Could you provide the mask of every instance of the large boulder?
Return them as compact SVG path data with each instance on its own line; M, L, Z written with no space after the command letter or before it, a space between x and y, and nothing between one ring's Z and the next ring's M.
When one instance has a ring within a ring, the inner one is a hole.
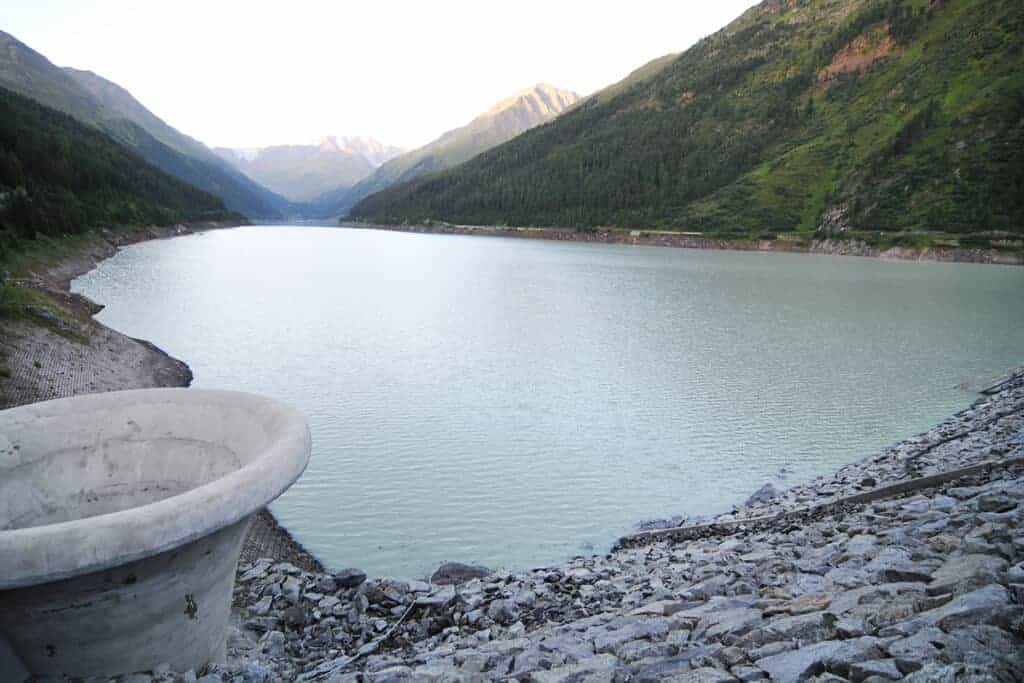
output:
M492 572L488 568L477 565L472 565L456 562L450 562L442 565L434 572L430 579L431 583L442 585L455 585L467 582L473 579L484 578Z
M366 573L361 570L354 568L348 568L342 570L334 575L333 578L336 585L341 588L354 588L359 586L365 582L367 578Z
M1008 562L1002 558L994 555L980 554L967 554L949 558L933 575L933 578L927 589L930 594L935 595L947 593L960 593L989 584L998 582L1000 576L1007 568Z
M828 672L837 674L845 677L849 675L851 664L881 659L884 655L880 639L866 636L857 639L824 641L798 649L760 659L755 662L756 666L769 673L773 681L780 683L802 681L809 677Z

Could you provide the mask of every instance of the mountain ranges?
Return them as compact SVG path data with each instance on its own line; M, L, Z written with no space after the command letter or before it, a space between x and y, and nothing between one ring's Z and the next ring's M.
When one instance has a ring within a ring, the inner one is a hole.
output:
M722 238L802 240L835 238L911 247L932 245L1022 250L1024 227L1024 5L1018 0L765 0L681 54L654 61L624 81L586 99L550 123L532 129L453 168L394 185L353 205L354 219L384 223L448 222L454 224L681 230Z

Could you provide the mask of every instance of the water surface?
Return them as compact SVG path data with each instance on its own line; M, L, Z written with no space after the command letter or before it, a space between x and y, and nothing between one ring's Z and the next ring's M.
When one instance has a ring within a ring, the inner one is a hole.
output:
M315 445L306 475L271 508L291 531L329 567L359 566L376 575L420 577L443 560L463 560L516 569L549 564L581 553L602 552L643 518L723 512L767 481L792 486L930 427L976 398L976 390L1024 360L1024 268L883 261L857 258L669 249L304 227L256 226L133 245L74 282L73 289L107 305L97 318L124 333L150 340L191 365L197 386L250 390L292 403L308 415Z

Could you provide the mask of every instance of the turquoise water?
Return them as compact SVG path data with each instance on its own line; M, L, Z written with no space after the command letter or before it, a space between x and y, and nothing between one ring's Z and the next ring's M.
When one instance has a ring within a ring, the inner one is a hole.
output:
M292 532L330 567L358 566L377 576L418 577L446 559L519 570L608 549L614 539L648 518L723 512L769 480L784 486L808 480L928 428L975 399L977 390L1024 360L1024 268L885 261L842 257L684 250L303 227L255 226L133 245L74 282L73 289L107 305L97 318L132 336L147 339L190 364L197 386L251 390L293 403L310 418L314 455L305 476L271 508Z

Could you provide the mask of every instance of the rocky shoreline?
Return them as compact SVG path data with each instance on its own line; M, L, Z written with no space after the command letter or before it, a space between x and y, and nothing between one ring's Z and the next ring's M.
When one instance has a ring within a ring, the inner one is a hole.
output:
M353 229L368 229L415 233L501 237L680 248L743 251L801 253L828 255L855 256L901 260L1013 265L1024 265L1024 253L999 251L994 249L933 247L924 248L894 247L883 250L858 240L816 239L807 245L783 240L736 240L704 237L697 233L651 230L619 230L607 229L577 230L570 228L510 227L454 225L450 224L391 224L362 223L343 221L341 227Z
M995 392L933 429L819 480L782 492L761 491L750 504L713 520L723 527L698 538L677 539L671 533L621 545L612 552L526 572L446 572L425 581L374 580L356 569L330 574L263 559L241 566L236 588L238 622L229 636L228 663L202 672L201 681L489 681L790 681L1016 681L1024 670L1024 402L1024 371L1017 371ZM922 481L922 475L985 464L955 479L866 502L843 502L856 495L895 482ZM830 501L836 504L801 518L760 525L753 520ZM164 672L151 680L195 681L196 672Z

